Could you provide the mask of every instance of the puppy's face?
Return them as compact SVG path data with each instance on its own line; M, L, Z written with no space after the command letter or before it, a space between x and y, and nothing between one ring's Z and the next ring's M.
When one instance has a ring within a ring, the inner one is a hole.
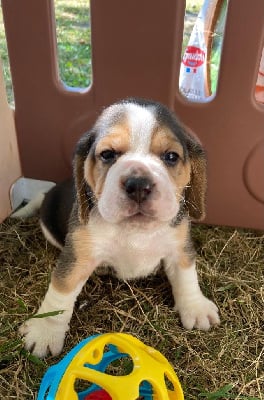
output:
M104 110L91 132L82 138L77 149L77 162L82 168L75 168L76 174L82 174L79 180L84 180L89 186L93 193L93 200L97 203L98 211L105 220L111 223L125 222L145 225L151 222L169 222L176 217L186 198L186 188L191 182L193 173L191 147L196 148L202 153L200 145L188 136L175 118L168 109L158 103L146 102L135 100L127 100L113 105ZM78 187L78 176L77 179L77 193L82 189ZM79 205L84 208L83 198ZM78 159L78 155L83 157Z

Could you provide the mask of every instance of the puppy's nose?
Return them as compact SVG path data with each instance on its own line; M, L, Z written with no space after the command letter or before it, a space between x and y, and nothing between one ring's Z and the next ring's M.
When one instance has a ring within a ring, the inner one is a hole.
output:
M123 184L128 197L138 203L141 203L146 200L151 193L154 185L150 179L145 177L129 177Z

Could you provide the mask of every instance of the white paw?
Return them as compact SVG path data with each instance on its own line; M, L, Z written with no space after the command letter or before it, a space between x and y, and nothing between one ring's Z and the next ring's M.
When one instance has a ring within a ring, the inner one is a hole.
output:
M65 325L58 324L53 321L48 320L48 318L34 318L28 320L21 326L19 330L20 334L24 336L25 348L33 353L32 354L40 358L44 357L50 352L54 356L58 355L62 350L64 343L65 334L67 329L65 329Z
M175 310L179 312L182 324L186 329L190 330L194 328L206 331L210 329L211 326L218 325L220 322L217 306L211 301L201 294L191 299L188 297L184 297L177 299L177 303L174 308Z

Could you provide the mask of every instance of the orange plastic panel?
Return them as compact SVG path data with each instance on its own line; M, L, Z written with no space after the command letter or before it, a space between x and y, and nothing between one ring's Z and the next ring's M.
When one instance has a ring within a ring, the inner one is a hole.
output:
M264 106L256 103L254 94L259 63L264 42L264 0L254 0L254 7L249 6L248 0L233 0L229 2L217 93L213 101L202 104L190 103L179 94L178 84L185 4L184 0L169 0L165 2L154 0L124 2L123 0L91 0L91 12L93 84L86 92L67 91L59 81L58 75L53 0L44 0L37 2L33 0L2 0L14 89L16 108L15 118L23 173L26 177L58 181L71 174L71 159L74 146L79 136L91 126L102 107L124 97L133 96L147 97L164 103L176 111L185 124L199 136L207 151L209 183L207 201L207 223L260 228L264 228L264 181L259 170L263 171L264 149L261 144L264 136Z

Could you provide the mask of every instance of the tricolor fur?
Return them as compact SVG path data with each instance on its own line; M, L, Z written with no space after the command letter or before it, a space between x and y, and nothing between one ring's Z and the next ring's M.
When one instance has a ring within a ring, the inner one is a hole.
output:
M36 355L43 357L49 350L53 354L57 354L62 350L65 334L68 328L76 298L92 272L102 265L111 266L119 278L125 280L147 276L155 271L162 261L172 288L176 309L180 315L183 326L190 330L195 327L206 330L219 322L217 307L203 295L199 287L195 265L195 256L190 237L190 219L199 220L203 218L206 186L206 165L204 152L199 141L191 136L171 112L164 106L158 103L136 99L130 99L115 104L105 109L91 130L81 137L77 146L74 161L74 187L70 181L52 189L47 195L42 206L41 221L45 235L54 244L63 249L57 265L53 273L48 291L38 313L60 310L66 310L62 314L41 319L31 319L22 326L21 331L25 337L26 347L33 350Z

